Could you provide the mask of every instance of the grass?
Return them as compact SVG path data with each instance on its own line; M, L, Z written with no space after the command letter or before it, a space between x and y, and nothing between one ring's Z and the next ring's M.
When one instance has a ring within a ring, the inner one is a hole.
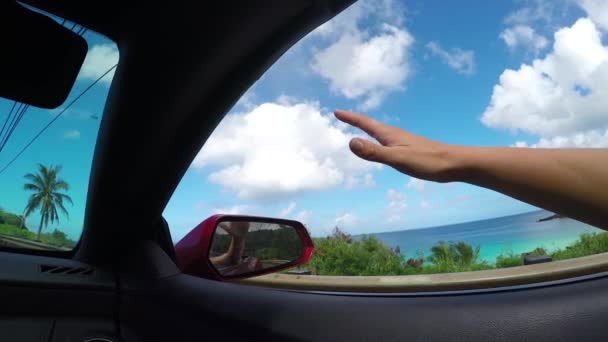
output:
M0 234L12 236L27 239L33 240L36 238L36 234L28 230L19 228L19 227L9 224L4 223L6 224L0 224Z
M49 233L42 233L39 240L37 240L37 234L31 231L26 229L22 229L16 226L9 224L0 224L0 234L5 235L21 238L33 241L37 241L46 244L54 246L61 247L73 248L76 244L76 242L70 239L62 232L56 229Z

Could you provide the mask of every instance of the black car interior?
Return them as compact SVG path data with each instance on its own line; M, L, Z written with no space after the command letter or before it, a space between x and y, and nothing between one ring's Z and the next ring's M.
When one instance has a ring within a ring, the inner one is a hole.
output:
M195 156L218 123L240 96L295 42L351 4L350 0L291 0L191 2L77 1L23 0L27 4L68 19L108 36L119 45L120 59L103 114L92 167L83 235L74 252L38 252L11 250L0 251L0 341L8 341L290 341L570 341L608 341L608 274L602 274L532 285L487 290L392 294L330 293L273 289L218 282L182 274L175 264L173 245L162 211Z

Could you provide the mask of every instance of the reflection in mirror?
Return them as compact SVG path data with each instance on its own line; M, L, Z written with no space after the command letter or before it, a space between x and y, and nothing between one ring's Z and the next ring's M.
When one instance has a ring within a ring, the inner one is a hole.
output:
M210 251L210 261L222 276L234 276L263 271L272 268L285 265L298 259L302 255L304 248L302 241L295 227L285 224L262 222L236 221L222 221L217 226L212 239Z

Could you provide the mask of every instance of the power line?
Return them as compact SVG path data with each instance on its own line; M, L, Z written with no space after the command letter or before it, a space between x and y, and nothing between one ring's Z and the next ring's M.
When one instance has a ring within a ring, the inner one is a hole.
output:
M6 133L2 139L0 139L0 150L1 152L6 145L9 139L12 135L25 113L29 107L29 105L27 105L20 103L20 105L14 115L11 123L7 128Z
M83 26L81 26L81 27L76 33L80 36L82 36L87 30L87 28Z
M17 102L18 105L16 111L13 110L14 106L9 113L3 127L3 131L0 135L0 152L2 150L11 136L22 117L29 106L22 103ZM6 127L6 130L4 130L4 127Z
M17 115L17 117L6 138L3 144L0 148L0 150L2 150L6 144L8 140L13 133L15 129L20 122L24 115L27 110L29 109L30 105L24 105L21 110Z
M64 113L78 100L89 90L103 78L118 66L115 64L93 82L86 88L77 96L63 109L46 125L16 154L0 171L0 175L27 150L38 137L47 129Z
M4 124L0 130L0 137L2 137L4 133L5 128L10 120L11 117L16 105L17 105L17 101L15 101L14 100L13 105L8 113L4 122Z

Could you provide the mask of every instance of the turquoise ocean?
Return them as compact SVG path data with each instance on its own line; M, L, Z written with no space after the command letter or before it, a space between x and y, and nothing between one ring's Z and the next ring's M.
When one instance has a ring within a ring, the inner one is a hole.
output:
M536 211L528 213L449 225L425 228L370 234L375 236L392 249L398 246L401 252L406 258L415 257L417 252L422 252L425 256L429 255L430 248L439 241L463 241L474 246L480 245L480 258L494 264L496 256L504 252L524 253L532 250L537 247L541 247L549 251L564 247L576 241L581 233L602 232L601 230L575 220L564 218L540 222L538 220L553 214L545 211Z

